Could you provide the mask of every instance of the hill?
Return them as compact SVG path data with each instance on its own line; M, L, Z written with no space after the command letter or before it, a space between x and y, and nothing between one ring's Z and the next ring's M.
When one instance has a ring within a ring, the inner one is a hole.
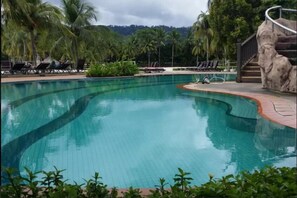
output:
M134 34L137 30L147 28L163 28L167 34L167 32L170 32L175 29L176 30L180 33L183 38L187 37L189 30L190 32L191 27L178 27L178 28L170 26L154 26L150 27L146 26L138 25L122 26L110 25L106 27L110 28L113 31L119 34L124 36L128 36Z

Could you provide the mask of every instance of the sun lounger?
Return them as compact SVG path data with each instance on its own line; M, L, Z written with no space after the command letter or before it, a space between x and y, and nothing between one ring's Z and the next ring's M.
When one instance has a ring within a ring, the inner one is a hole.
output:
M40 63L38 66L32 69L28 69L28 71L36 73L40 73L40 71L44 73L49 65L51 64L49 63Z
M61 72L70 72L71 71L69 67L71 67L72 63L61 63L61 64L54 68L53 67L51 71L60 73Z
M18 72L22 72L25 70L21 70L24 68L25 64L26 63L15 63L12 67L10 71L11 74L16 74Z
M79 59L77 63L77 66L76 71L79 72L83 72L84 71L85 59Z
M217 69L219 61L218 60L214 60L213 62L212 60L212 63L209 69L210 70L215 71L219 69Z
M1 75L5 74L9 74L11 70L12 64L12 62L8 61L1 61Z
M165 69L161 67L146 67L142 69L139 69L143 71L146 73L157 72L161 72L165 71Z

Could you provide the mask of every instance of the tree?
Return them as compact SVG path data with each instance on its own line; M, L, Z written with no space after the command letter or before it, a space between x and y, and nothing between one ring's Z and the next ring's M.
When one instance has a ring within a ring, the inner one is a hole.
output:
M171 31L168 35L168 39L170 42L172 46L171 51L172 56L171 61L172 59L171 66L172 68L174 64L174 56L175 48L179 42L180 38L180 36L179 32L178 32L175 30Z
M194 34L194 38L195 40L199 40L199 38L202 42L203 49L205 50L206 54L206 58L207 62L209 60L210 50L210 43L213 37L213 32L211 28L210 29L209 19L208 15L206 13L202 12L201 13L198 17L197 20L193 25Z
M220 0L212 0L211 5L209 12L209 24L213 32L213 36L220 47L226 49L226 57L235 59L235 55L236 51L235 48L235 44L238 39L244 40L254 33L259 24L259 17L256 9L253 9L251 4L248 3L244 0L230 0L226 1Z
M165 45L166 37L166 31L165 33L164 29L160 28L156 29L155 28L156 33L156 37L158 52L158 62L160 66L161 63L161 47Z
M13 61L19 60L18 61L28 60L29 57L33 57L30 48L30 39L29 34L21 27L17 27L16 23L12 23L8 22L5 26L3 26L1 37L1 48L2 52L10 57L12 57ZM18 29L18 31L14 30Z
M24 31L28 32L30 36L32 53L34 65L36 65L37 54L36 43L38 39L37 37L38 31L42 30L47 29L54 26L59 22L61 18L61 14L58 8L49 4L44 3L40 0L2 0L3 10L3 15L5 23L9 22L14 23L18 26L24 28Z
M196 66L198 66L199 60L199 55L201 54L202 50L201 51L202 46L202 42L203 43L201 39L196 37L193 37L192 40L192 44L194 45L192 51L192 53L195 57L196 55Z
M63 11L65 18L65 23L67 30L63 32L68 39L69 39L70 45L71 56L74 61L78 72L79 68L78 67L78 60L81 58L79 53L79 49L84 41L85 40L90 39L95 40L94 31L91 30L91 20L97 20L95 8L90 5L82 0L62 0Z
M148 61L148 66L150 66L150 63L151 53L155 51L156 49L156 43L157 45L156 37L156 33L153 29L149 28L144 28L146 29L141 29L136 32L137 45L141 52L143 53L147 53Z

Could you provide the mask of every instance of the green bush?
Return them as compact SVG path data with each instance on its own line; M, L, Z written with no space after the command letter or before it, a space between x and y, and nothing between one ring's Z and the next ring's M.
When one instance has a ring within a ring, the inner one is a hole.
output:
M271 167L267 167L261 170L257 170L252 173L244 171L235 176L231 174L215 180L212 175L209 175L209 181L201 186L190 186L192 179L189 172L185 172L179 168L177 174L173 177L174 184L169 186L164 178L160 178L160 184L156 185L156 189L150 191L148 197L155 198L165 198L174 197L178 198L187 197L238 197L242 198L259 197L274 197L278 198L285 197L297 197L297 169L285 167L279 168ZM55 170L47 172L43 171L34 173L26 168L27 176L25 177L15 175L12 169L8 168L2 172L2 178L9 183L1 186L1 198L12 197L74 197L94 197L111 198L116 197L133 198L142 197L140 189L135 189L131 187L125 192L120 192L115 188L109 189L103 183L99 174L96 172L94 177L90 180L86 180L86 184L67 184L62 175L63 170L58 170L55 166ZM43 181L37 181L37 174L44 174Z
M134 61L121 61L117 62L92 65L90 67L87 71L86 74L87 77L102 77L121 76L130 76L135 74L138 73L138 68Z

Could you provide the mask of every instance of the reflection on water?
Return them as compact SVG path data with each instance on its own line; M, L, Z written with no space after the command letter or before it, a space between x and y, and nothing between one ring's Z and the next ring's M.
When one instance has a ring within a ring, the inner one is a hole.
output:
M222 150L227 150L232 155L228 164L236 167L237 172L244 170L251 170L269 165L275 165L280 161L286 158L291 158L294 162L296 159L296 133L294 129L270 122L260 117L252 119L250 118L237 117L230 114L232 106L230 104L214 99L209 100L204 98L196 98L194 107L199 115L203 117L207 115L207 121L208 123L206 133L216 148ZM223 117L215 111L209 111L209 105L215 105L219 108L223 108L227 113ZM292 164L288 166L294 166L297 164ZM226 128L227 125L230 128Z
M23 175L25 165L34 171L43 170L52 170L54 165L61 169L66 169L63 176L70 181L83 182L82 178L90 178L95 171L99 171L108 186L127 187L132 185L136 187L154 187L160 177L164 177L169 183L179 167L191 173L197 184L202 183L208 180L208 172L218 177L243 170L253 170L267 165L286 166L295 166L296 156L296 134L294 130L267 121L258 116L255 103L248 99L220 94L193 92L177 89L175 85L195 81L193 76L160 76L154 77L76 81L65 81L49 83L35 83L22 85L12 86L14 91L21 89L14 97L7 86L2 99L7 106L3 111L8 112L1 116L2 129L1 146L3 157L0 164L15 166ZM34 95L34 89L40 90L39 94ZM30 92L23 95L25 89Z

